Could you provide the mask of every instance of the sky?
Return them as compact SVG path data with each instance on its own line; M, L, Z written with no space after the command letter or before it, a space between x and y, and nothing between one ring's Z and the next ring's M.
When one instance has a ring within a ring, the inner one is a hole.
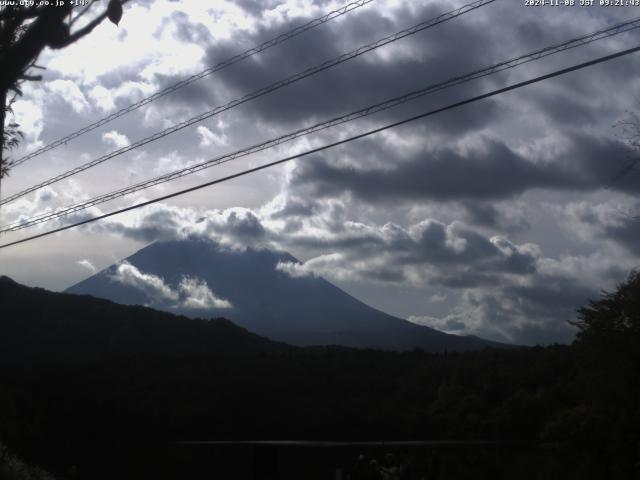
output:
M0 250L0 273L29 285L61 291L156 240L204 234L228 248L268 248L288 251L302 262L279 266L288 275L321 275L376 309L444 331L527 345L571 342L576 309L623 281L640 260L640 180L637 169L618 175L637 156L621 123L640 110L639 53L475 103L234 180L66 232ZM0 215L4 225L221 155L443 80L640 16L640 7L528 6L522 1L499 0L460 17L408 37L232 109L3 206ZM27 83L13 110L26 138L10 156L17 158L208 67L341 6L341 2L322 0L254 0L198 1L141 0L128 3L119 27L105 21L90 35L62 51L44 51L38 63L45 67L42 81ZM464 4L460 2L416 0L375 0L365 6L193 84L16 167L1 186L4 197L279 80ZM636 30L412 101L405 105L116 200L64 220L1 236L2 243L136 203L313 148L485 92L639 44Z

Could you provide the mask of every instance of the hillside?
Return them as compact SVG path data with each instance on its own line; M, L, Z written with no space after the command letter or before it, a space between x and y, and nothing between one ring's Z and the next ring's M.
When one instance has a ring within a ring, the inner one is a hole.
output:
M132 355L148 355L171 356L202 354L235 355L250 354L276 350L286 347L251 333L222 318L208 320L187 318L139 306L123 306L107 300L90 297L50 292L39 288L29 288L3 276L0 280L0 303L3 307L3 314L0 323L0 336L2 343L0 350L0 361L23 365L27 363L65 363L88 362L110 357L124 357Z

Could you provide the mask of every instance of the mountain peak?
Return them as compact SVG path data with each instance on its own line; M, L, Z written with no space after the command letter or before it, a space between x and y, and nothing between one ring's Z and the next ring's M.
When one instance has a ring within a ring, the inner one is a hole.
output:
M126 304L139 304L189 316L224 317L243 327L272 339L299 345L337 345L401 350L420 347L430 351L461 350L497 345L478 338L449 335L424 326L417 325L377 310L363 303L321 277L311 276L295 278L277 268L280 262L299 262L289 253L263 249L233 250L200 238L190 238L185 240L160 241L149 245L124 260L69 288L66 292L90 294Z

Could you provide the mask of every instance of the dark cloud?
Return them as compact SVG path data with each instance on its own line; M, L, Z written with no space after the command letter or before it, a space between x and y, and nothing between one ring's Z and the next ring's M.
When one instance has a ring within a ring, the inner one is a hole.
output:
M396 283L401 282L439 284L457 288L495 284L501 275L527 276L535 273L539 252L531 246L513 244L504 238L494 237L490 239L478 232L457 223L447 225L431 219L412 226L409 230L389 224L379 227L351 224L339 231L332 230L326 224L305 228L301 223L295 235L283 231L283 237L274 232L272 237L286 249L303 249L307 251L330 252L339 252L340 256L328 257L323 253L302 265L306 269L322 275L367 279L373 281ZM321 236L316 232L323 230Z
M470 334L522 345L529 345L572 342L576 330L567 321L575 319L576 307L586 304L588 298L593 298L594 290L583 285L579 279L553 275L543 275L529 277L527 284L516 284L503 277L494 287L469 285L462 285L465 289L460 303L445 317L437 318L427 316L410 318L415 322L428 325L451 333ZM566 288L567 296L562 294Z
M312 201L306 201L302 199L289 196L284 206L271 214L271 218L276 219L289 219L293 217L308 217L314 214L315 206Z
M195 209L184 209L163 204L156 204L143 208L140 212L135 223L131 225L116 221L92 224L90 228L95 231L105 231L147 243L159 240L182 239L193 236L206 237L235 246L247 247L259 243L264 240L268 233L257 216L251 211L244 209L232 209L224 211L208 211L203 215Z
M520 308L525 316L532 318L541 318L547 316L564 316L567 320L574 319L576 305L586 305L590 299L597 298L598 290L581 284L576 278L559 276L540 275L535 278L535 282L531 285L523 286L509 286L503 291L507 296L518 299Z
M501 33L488 28L491 16L485 17L484 9L401 40L391 47L382 47L381 53L393 49L394 53L382 60L375 53L370 53L255 101L246 115L257 120L289 126L345 112L489 65L532 48L537 48L584 33L584 28L569 25L561 31L543 26L538 16L527 12L512 19L517 28ZM216 74L227 90L241 96L376 39L442 13L442 7L429 4L398 9L392 17L372 8L365 8L319 28ZM596 114L587 100L598 86L589 81L581 81L571 89L561 88L562 94L526 94L561 126L577 119L593 119ZM469 108L462 114L455 112L443 114L428 125L430 130L447 136L487 127L503 114L496 101L484 101L481 108ZM488 85L505 81L502 75L487 81L477 81L455 89L439 92L433 100L413 103L401 112L403 116L479 93ZM208 42L207 63L211 65L238 53L237 41ZM283 32L283 26L279 24L267 28L260 25L244 43L256 45ZM254 14L273 7L268 3L248 0L237 4ZM620 76L627 75L629 65L616 66ZM193 96L183 98L188 102L198 102L198 95L195 91ZM397 118L398 113L391 111L384 114L384 118ZM510 38L508 49L502 35ZM195 29L190 25L184 28L191 32ZM209 101L204 89L200 93ZM184 39L193 38L190 32Z
M169 18L168 23L173 24L176 29L178 38L185 43L204 44L212 44L213 38L207 27L201 23L192 22L189 20L189 16L182 12L174 12Z
M476 289L467 290L463 297L464 301L449 318L454 319L465 319L466 332L526 345L545 344L557 342L564 343L572 342L576 330L568 322L575 319L577 308L588 303L589 299L597 298L598 291L584 283L574 275L556 274L547 272L528 277L527 283L516 283L504 278L492 288L486 286Z
M586 234L601 240L610 240L621 245L634 255L640 256L640 202L636 201L626 205L617 205L613 203L597 204L593 205L585 202L568 206L570 216L579 222L579 228L584 229Z
M530 273L535 270L535 256L519 252L512 244L505 240L495 239L490 239L478 232L456 223L449 226L433 221L422 222L415 230L418 235L416 240L417 246L416 250L403 259L408 263L425 262L431 265L450 264L456 264L467 269L477 269L485 272L496 271L516 273Z
M378 156L386 159L388 168L371 168L366 165L370 158L355 149L345 155L358 158L358 166L330 161L345 153L334 153L327 156L330 162L318 157L299 163L292 180L293 186L310 188L313 194L328 197L347 193L369 202L380 203L390 199L405 200L427 199L441 201L506 199L515 197L531 189L580 190L593 190L605 187L624 163L629 151L621 144L608 140L601 140L577 134L570 138L572 144L569 152L559 155L556 161L529 160L511 149L503 142L485 139L482 147L462 153L447 148L422 152L405 161L397 159L398 155L382 144L378 150ZM640 189L640 184L627 178L617 182L612 188L636 194ZM491 206L482 210L472 209L471 214L488 224L496 221Z
M500 214L494 205L486 202L465 202L464 204L468 217L472 223L485 226L494 227L498 226L500 219Z
M458 290L462 290L480 287L480 286L500 283L500 277L495 275L494 273L486 273L477 271L473 269L468 269L462 268L462 269L446 271L441 273L437 278L434 278L434 283Z
M540 275L535 277L531 285L523 286L512 285L505 288L502 293L505 298L517 303L518 317L533 320L524 324L516 330L516 338L528 344L570 341L576 331L567 323L576 318L576 310L579 306L586 305L590 299L596 299L598 295L598 290L582 283L579 278L547 275Z
M372 250L381 249L384 245L384 240L374 232L345 231L345 228L336 229L332 229L330 224L324 222L323 226L324 231L332 235L316 235L310 232L305 231L305 226L302 224L298 224L299 229L292 235L288 238L280 238L291 248L305 249L313 251L328 250L359 250L364 254L368 255Z
M626 221L618 225L607 226L604 233L607 238L610 238L618 242L624 246L632 253L636 255L640 255L640 218L631 218Z
M176 107L181 107L191 112L190 116L201 113L227 103L225 98L226 92L218 90L216 83L204 81L198 81L189 84L172 93L160 99L160 104ZM184 75L168 75L157 72L154 76L154 81L158 91L172 87L176 84L184 79Z
M488 228L493 231L504 232L511 234L515 234L525 232L531 230L531 225L522 206L514 207L507 202L483 201L476 199L458 202L463 209L466 222L472 225Z
M463 17L453 25L443 24L383 48L381 52L398 49L400 53L381 60L372 52L289 86L285 90L269 94L252 103L249 115L262 121L290 126L303 121L312 121L347 112L445 79L490 61L490 51L480 45L489 37L483 26L467 23ZM218 73L226 88L240 96L285 78L391 33L442 13L442 8L429 5L410 10L405 9L393 19L374 9L364 9L346 17L340 22L333 22L313 31L313 35L304 34L293 40ZM483 127L488 119L498 114L494 102L486 102L482 112L470 111L464 119L443 115L431 128L445 132ZM229 52L237 50L233 44L223 42L210 46L208 53L209 63L213 64L229 56ZM253 36L256 44L281 32L260 30ZM455 92L443 91L438 94L438 104L460 97ZM465 87L466 92L477 92L481 87L481 82ZM401 115L425 107L417 104L408 106ZM383 114L390 119L398 115L394 111Z
M265 11L271 10L281 3L280 1L276 0L234 0L234 3L243 9L247 13L256 17L261 17Z
M253 213L249 211L240 214L234 211L227 216L226 228L237 238L246 240L249 239L253 240L263 238L266 234L265 230L261 223L260 219Z
M95 231L105 231L146 243L162 240L171 240L185 236L184 221L181 217L180 213L173 209L160 208L155 208L147 209L139 222L137 222L133 227L120 222L98 223L92 224L89 228Z
M406 199L410 200L422 198L444 201L466 199L490 199L512 197L528 188L552 184L557 182L548 170L529 162L500 142L488 141L484 151L470 152L464 155L447 148L432 152L423 151L407 161L396 161L393 152L386 151L389 168L366 168L364 159L360 160L361 168L327 162L318 157L306 162L300 162L292 180L293 186L306 185L317 195L330 196L348 192L359 198L372 202L383 202L389 199Z
M600 109L594 109L593 106L586 102L583 96L576 96L575 92L562 94L546 90L543 92L532 94L532 99L541 109L541 113L546 116L550 124L561 125L572 125L577 118L585 125L591 125L598 124L602 117L602 113Z
M177 39L185 43L209 44L214 40L208 28L203 24L199 22L192 22L187 14L181 11L174 11L163 19L157 27L154 36L159 40L162 36L165 29L174 28L176 32Z

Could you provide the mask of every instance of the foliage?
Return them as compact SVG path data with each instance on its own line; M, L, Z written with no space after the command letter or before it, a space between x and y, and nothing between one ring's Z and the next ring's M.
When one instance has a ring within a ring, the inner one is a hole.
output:
M4 445L0 443L0 479L5 480L54 480L53 476L47 472L37 467L30 466L14 455L12 455Z
M600 346L610 348L612 353L620 347L624 348L628 344L636 344L640 337L640 272L631 272L627 281L620 284L615 292L603 292L603 297L599 300L590 302L588 306L582 307L578 310L577 321L571 323L579 328L577 338L578 342L587 343L596 343Z
M18 124L14 122L7 123L7 114L11 112L11 106L16 97L22 94L21 84L25 81L39 81L42 77L31 73L33 68L41 68L35 64L41 52L46 48L59 49L69 46L88 34L106 18L117 25L122 17L122 5L129 0L110 0L106 8L89 20L80 28L75 28L78 21L95 12L94 5L100 5L96 1L90 0L86 7L74 7L74 2L69 1L63 2L7 2L0 7L0 179L7 174L11 164L3 157L4 150L16 147L22 137Z
M522 461L520 478L590 478L631 479L639 475L639 386L633 346L623 338L636 330L637 277L634 273L618 290L580 310L577 323L581 333L574 345L513 349L491 349L458 353L388 352L330 347L294 348L262 339L225 321L190 320L140 307L124 307L86 296L63 295L24 287L0 278L0 300L8 309L0 325L7 353L0 356L0 434L27 459L61 474L74 465L89 478L111 478L104 464L119 449L131 450L148 441L263 439L339 440L495 440L531 446L526 461L514 453L501 461ZM468 454L471 469L474 451Z

